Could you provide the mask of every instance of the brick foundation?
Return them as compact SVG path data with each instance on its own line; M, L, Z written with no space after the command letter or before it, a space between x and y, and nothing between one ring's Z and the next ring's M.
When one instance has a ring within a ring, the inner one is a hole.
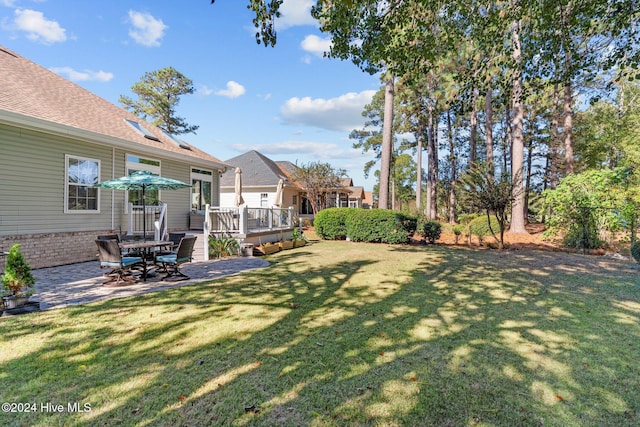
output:
M20 249L31 268L42 268L79 262L96 260L97 248L95 243L96 235L112 233L109 229L102 231L78 232L51 233L8 236L0 236L0 250L8 252L11 246L16 243L22 245ZM5 269L6 257L0 255L0 272Z

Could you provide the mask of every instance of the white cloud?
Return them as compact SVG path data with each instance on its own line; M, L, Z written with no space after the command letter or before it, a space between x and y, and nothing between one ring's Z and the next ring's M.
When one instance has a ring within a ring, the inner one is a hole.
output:
M111 73L100 70L98 72L89 70L77 71L69 67L51 67L50 70L60 75L66 76L70 80L75 82L80 81L89 81L108 82L115 76Z
M310 0L285 0L280 7L281 17L276 20L275 25L277 31L296 26L311 25L317 26L317 22L311 15L311 8L316 1Z
M332 42L330 38L322 38L315 35L307 35L301 43L301 46L304 51L308 52L320 57L323 57L325 52L329 52L332 46Z
M129 30L129 36L137 43L141 45L151 47L160 46L160 41L164 35L164 33L168 26L164 24L162 20L154 17L148 13L130 10L128 14L129 16L129 21L133 27L133 28Z
M361 128L365 122L361 114L366 104L370 103L375 93L374 89L358 93L348 93L335 98L328 99L307 97L301 98L296 97L288 99L281 108L280 115L286 124L311 126L334 131L349 132L354 129Z
M66 30L60 26L58 22L46 19L42 12L26 9L16 9L14 13L15 15L14 23L17 29L27 33L27 38L33 41L45 44L49 44L57 42L62 42L67 39Z
M199 89L197 90L197 94L200 95L204 96L208 96L214 93L214 91L207 86L205 85L201 85Z
M232 99L240 96L244 94L247 90L242 85L234 81L229 81L226 85L226 89L216 91L215 94L219 96L224 96Z
M16 0L0 0L0 6L10 7L14 7Z

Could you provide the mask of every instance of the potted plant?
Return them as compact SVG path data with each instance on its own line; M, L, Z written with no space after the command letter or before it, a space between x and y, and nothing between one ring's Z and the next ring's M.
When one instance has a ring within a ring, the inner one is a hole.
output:
M28 299L34 292L35 280L31 272L31 269L20 250L20 244L14 244L10 249L7 257L4 274L2 276L2 281L4 290L3 303L5 309L11 309L23 306L27 303Z
M283 240L279 242L280 249L283 250L292 249L294 246L294 241L292 240Z
M294 245L293 243L294 248L300 247L305 245L306 241L304 237L298 228L295 228L292 233L292 238Z
M254 247L254 250L263 255L269 255L278 252L280 249L279 245L271 243L272 242L268 242Z

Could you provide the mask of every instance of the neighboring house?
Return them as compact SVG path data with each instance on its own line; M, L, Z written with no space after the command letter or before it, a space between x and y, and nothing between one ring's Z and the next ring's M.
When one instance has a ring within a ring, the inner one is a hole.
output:
M374 201L373 192L369 192L365 191L363 200L362 207L366 209L372 209L374 206Z
M206 203L219 204L219 176L229 166L214 157L146 122L73 83L13 52L0 46L0 250L7 250L14 243L20 243L27 259L34 268L96 259L96 247L94 240L98 234L126 232L129 218L129 203L140 204L140 193L90 188L92 184L129 174L133 171L147 169L157 174L192 184L192 188L147 192L148 203L162 201L167 205L169 230L183 230L189 227L189 215L192 210L201 210ZM0 256L0 272L4 261Z
M254 150L224 161L234 167L222 175L220 189L221 206L233 206L235 191L235 167L239 167L242 172L242 195L246 204L251 207L270 207L276 205L276 192L278 183L282 178L284 183L283 202L281 208L293 207L296 213L300 215L312 215L312 208L306 197L306 190L292 178L296 166L292 163L287 161L274 161ZM327 207L362 207L365 194L363 187L354 186L351 178L342 178L340 186L329 193L327 199Z
M301 204L300 197L302 190L291 178L291 172L296 166L288 162L275 162L255 150L253 150L225 161L228 165L233 166L220 177L220 206L230 207L234 206L235 196L235 168L240 168L242 180L242 195L246 205L253 207L272 207L278 204L275 197L279 181L283 179L284 187L281 208L293 207L297 213Z

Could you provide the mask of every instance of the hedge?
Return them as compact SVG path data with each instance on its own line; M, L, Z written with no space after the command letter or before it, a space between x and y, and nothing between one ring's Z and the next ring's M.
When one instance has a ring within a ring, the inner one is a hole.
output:
M347 236L347 232L346 219L350 212L358 210L357 208L330 208L319 211L315 216L314 221L314 228L317 235L323 239L328 240L344 240Z
M362 242L376 242L394 244L407 243L416 229L417 223L417 217L390 210L373 209L369 210L354 208L331 208L320 211L316 216L314 222L316 234L323 239L330 240L344 239L348 236L350 240Z

